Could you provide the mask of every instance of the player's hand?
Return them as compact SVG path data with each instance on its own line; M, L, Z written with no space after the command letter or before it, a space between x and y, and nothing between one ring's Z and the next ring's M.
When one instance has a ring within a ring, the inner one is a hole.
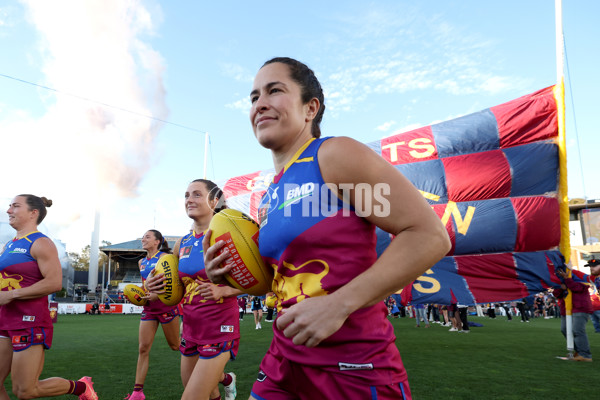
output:
M556 275L557 275L563 279L568 278L568 274L566 270L565 270L560 269L556 270Z
M225 296L223 296L223 288L210 282L195 280L199 284L196 288L196 292L200 294L204 299L215 301L218 301Z
M230 255L225 245L225 241L217 241L214 245L209 247L210 239L212 232L209 228L205 234L202 242L204 257L204 264L207 275L211 282L219 284L228 284L224 277L232 268L233 264L227 266L223 263Z
M154 301L159 300L157 293L147 292L145 296L143 296L143 298L149 301Z
M12 293L11 292L13 291L0 291L0 306L10 303L14 298Z
M292 339L293 343L297 345L304 345L307 347L314 347L340 329L349 314L345 312L345 308L343 304L338 302L334 295L325 295L317 297L308 298L282 311L278 316L276 323L277 328L283 331L285 336Z
M148 277L145 281L145 287L149 293L160 294L165 293L164 289L166 285L164 273L156 274L154 269L148 276Z

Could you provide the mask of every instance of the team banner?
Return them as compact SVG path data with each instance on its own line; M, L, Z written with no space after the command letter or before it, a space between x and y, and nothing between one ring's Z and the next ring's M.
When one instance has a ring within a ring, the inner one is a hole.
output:
M566 161L559 156L562 148L559 139L556 87L552 86L485 110L451 120L402 133L366 144L404 174L420 191L444 224L452 241L452 248L448 255L402 291L403 303L468 304L508 301L519 299L557 285L560 281L553 271L561 263L561 236L561 216L565 211L564 199L560 199L560 166ZM244 211L256 219L258 202L274 176L272 169L228 179L222 186L230 207ZM392 235L377 229L377 250L380 255L392 240Z

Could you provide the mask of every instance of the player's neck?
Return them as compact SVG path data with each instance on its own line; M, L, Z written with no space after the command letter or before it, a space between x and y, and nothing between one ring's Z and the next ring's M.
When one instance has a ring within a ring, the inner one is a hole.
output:
M151 258L159 252L158 248L154 248L156 249L151 249L147 250L147 258L149 259Z
M34 232L38 231L38 229L36 225L32 225L28 224L28 225L19 229L17 229L16 235L16 239L20 239Z

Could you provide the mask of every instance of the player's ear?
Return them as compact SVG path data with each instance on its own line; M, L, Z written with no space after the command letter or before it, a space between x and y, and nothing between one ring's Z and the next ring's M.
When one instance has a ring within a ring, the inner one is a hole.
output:
M306 113L305 122L309 122L313 120L316 116L319 110L320 106L320 101L315 97L314 97L305 105L306 111Z

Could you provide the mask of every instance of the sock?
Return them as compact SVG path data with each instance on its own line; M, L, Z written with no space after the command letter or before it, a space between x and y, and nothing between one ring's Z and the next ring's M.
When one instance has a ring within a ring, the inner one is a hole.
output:
M222 399L220 395L217 397L209 400L221 400Z
M135 392L137 391L141 391L143 390L143 386L145 385L141 384L135 384L134 387L133 391Z
M226 372L224 379L221 381L219 382L225 386L227 386L231 384L233 380L231 376L227 373Z
M86 391L86 385L84 382L76 381L69 380L70 387L68 393L71 394L78 396L82 394Z

